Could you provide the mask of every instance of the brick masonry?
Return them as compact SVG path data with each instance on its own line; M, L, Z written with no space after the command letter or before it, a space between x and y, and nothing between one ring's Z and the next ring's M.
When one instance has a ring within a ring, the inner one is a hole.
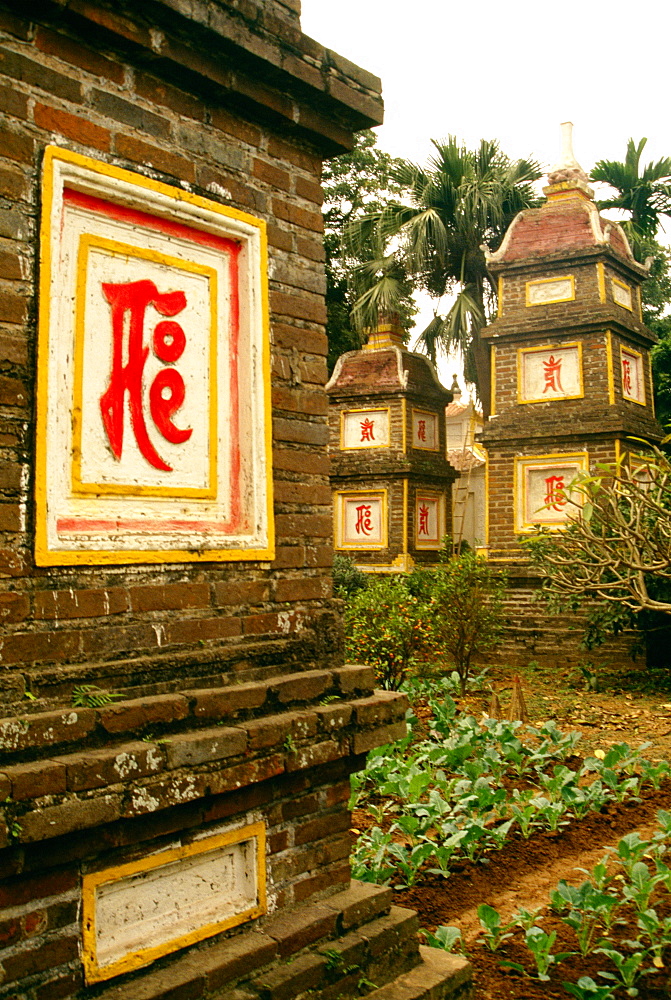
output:
M341 624L331 593L332 525L327 453L326 351L320 174L322 159L352 147L354 131L381 122L380 81L300 33L300 0L149 0L146 4L85 1L66 6L49 0L25 8L0 0L0 690L4 715L0 727L0 997L43 1000L91 995L81 978L80 893L81 874L191 841L195 835L264 819L267 829L270 908L281 911L330 896L349 884L348 775L362 765L367 750L404 732L404 698L374 691L370 669L343 666ZM37 276L41 162L45 146L55 143L251 213L268 223L276 553L275 562L36 568L33 561ZM161 969L155 981L141 973L126 980L124 996L193 997L218 987L214 972L164 988ZM73 706L73 688L95 683L119 697L98 708ZM226 966L239 977L246 960Z

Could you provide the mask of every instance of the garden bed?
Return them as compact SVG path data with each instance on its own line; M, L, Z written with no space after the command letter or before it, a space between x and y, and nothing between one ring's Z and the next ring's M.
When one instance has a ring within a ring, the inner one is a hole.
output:
M563 985L589 975L602 988L617 984L599 974L619 975L617 957L597 950L603 937L630 964L642 953L640 967L653 970L636 978L631 977L630 994L622 984L611 994L616 999L637 995L645 1000L671 996L671 877L658 879L647 900L628 900L646 871L652 880L671 865L671 830L661 840L658 813L671 807L671 787L664 773L671 729L669 695L562 690L556 679L533 675L533 687L527 683L533 725L529 728L483 721L480 713L490 697L484 689L459 700L451 721L449 695L442 693L429 707L422 699L414 701L419 723L401 758L415 766L405 778L398 753L387 761L372 754L369 789L360 788L354 826L374 849L355 851L355 873L395 886L399 903L418 910L421 925L428 933L445 926L460 928L463 943L474 965L478 998L537 999L569 996ZM610 930L575 896L561 913L549 909L550 895L563 881L579 888L611 848L614 850L600 892L618 897ZM521 910L538 911L526 921L535 944L540 935L557 933L549 953L575 952L543 970L542 980L532 950L525 943L526 930L510 927L509 935L493 952L477 908L487 903L503 927ZM629 863L629 873L614 853L636 830L645 841L658 835L658 841ZM559 736L547 714L564 723L567 716L577 717L571 728L583 731L578 743L562 724ZM436 862L433 845L457 840L451 856ZM534 801L534 819L527 816L525 837L513 807L522 812ZM507 697L505 674L488 678ZM651 744L639 754L621 748L633 747L651 737ZM475 823L480 832L471 840L464 828ZM648 937L639 924L641 919L653 927ZM433 769L435 778L428 784L422 774ZM433 759L429 733L437 750ZM492 759L483 772L480 761Z

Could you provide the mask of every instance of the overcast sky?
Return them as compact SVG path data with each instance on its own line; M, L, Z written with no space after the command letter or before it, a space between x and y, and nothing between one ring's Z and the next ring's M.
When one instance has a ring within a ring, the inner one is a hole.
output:
M469 4L454 0L336 0L302 0L302 31L381 77L386 110L384 125L379 129L380 145L389 152L423 162L430 153L430 139L453 133L472 146L482 138L497 138L510 157L536 156L546 167L555 163L559 153L561 121L573 120L575 154L587 172L599 158L623 159L627 138L648 136L647 160L671 154L669 54L671 18L669 0L631 2L595 0L559 4L526 0L478 0Z
M671 74L668 69L671 19L669 0L642 0L624 5L623 0L586 0L561 4L526 0L472 0L471 4L453 0L302 0L302 28L307 35L381 77L386 123L378 129L379 145L390 153L424 163L432 152L431 141L452 134L472 148L483 138L500 140L503 151L513 158L536 157L545 171L557 162L560 150L560 122L573 121L575 156L588 173L598 159L624 159L627 139L648 137L643 163L671 154ZM426 299L416 320L419 330L429 322L433 309ZM438 364L443 382L456 365ZM671 241L671 224L659 235L663 242Z

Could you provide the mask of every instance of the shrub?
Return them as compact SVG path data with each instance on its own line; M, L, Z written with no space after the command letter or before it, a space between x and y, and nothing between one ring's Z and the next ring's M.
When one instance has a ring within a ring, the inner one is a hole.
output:
M483 557L467 551L443 563L435 573L427 620L429 639L437 653L450 656L459 677L461 695L465 694L467 682L474 657L488 651L498 643L505 620L503 602L506 580L499 572L491 569Z
M383 687L394 690L400 687L410 668L415 665L420 648L426 643L428 634L428 610L426 602L410 593L405 580L399 577L372 579L366 589L356 592L345 610L346 655L352 662L363 662L374 666Z
M332 573L334 592L335 596L345 600L351 597L368 586L368 579L365 573L360 570L349 555L334 554Z

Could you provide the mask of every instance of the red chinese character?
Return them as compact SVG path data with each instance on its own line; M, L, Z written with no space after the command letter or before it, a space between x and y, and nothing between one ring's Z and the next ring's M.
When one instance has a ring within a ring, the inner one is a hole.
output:
M419 441L426 441L426 420L422 419L418 419L418 425L417 436Z
M419 518L418 535L422 535L429 536L429 507L423 503L419 508Z
M357 534L370 535L373 529L371 514L371 504L363 504L357 507L356 506L357 519L355 527Z
M560 512L563 506L566 504L567 500L563 492L565 488L564 481L564 475L560 476L550 476L545 479L546 494L545 495L545 504L554 510Z
M368 418L364 418L360 423L361 429L361 442L370 441L374 441L374 421Z
M150 349L144 342L144 324L146 308L151 305L163 316L174 316L186 307L186 297L182 290L160 294L152 280L141 280L127 283L102 283L103 294L111 307L112 333L112 365L108 387L100 398L102 419L114 457L121 458L123 444L125 397L127 391L131 426L138 446L145 459L155 468L168 472L173 470L160 456L149 438L143 405L143 373ZM184 443L192 434L192 428L181 430L173 424L171 417L182 405L185 395L184 380L175 368L164 368L156 376L149 388L149 410L155 426L164 439L174 444ZM177 322L160 321L154 330L152 340L155 355L166 364L172 364L182 355L186 344L185 332Z
M632 370L631 361L626 358L622 358L623 382L623 389L624 393L633 397Z
M560 376L560 372L562 361L561 357L555 358L553 354L547 361L543 361L545 383L543 394L549 389L553 391L560 392L564 391L561 384Z

